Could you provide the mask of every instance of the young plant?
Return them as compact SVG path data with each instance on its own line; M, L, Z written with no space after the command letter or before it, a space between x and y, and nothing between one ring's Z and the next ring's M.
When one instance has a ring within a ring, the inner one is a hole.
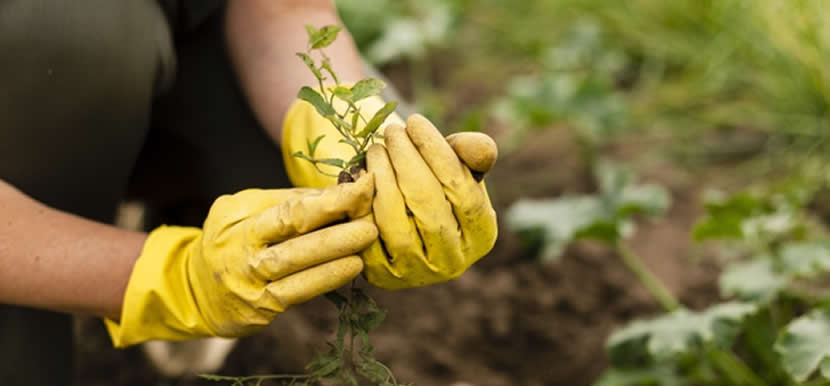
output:
M397 107L397 102L388 102L368 120L362 114L357 102L379 94L385 85L382 81L369 78L361 80L350 86L342 85L331 65L330 58L321 50L334 42L341 27L332 25L316 28L307 24L306 29L309 38L307 51L297 54L312 72L318 81L319 91L303 86L298 94L298 98L311 103L318 113L330 121L341 137L338 142L350 145L355 153L350 159L316 158L315 153L319 144L326 138L322 135L307 143L307 153L299 151L292 155L310 161L320 173L338 178L338 183L352 183L365 166L366 151L374 139L381 136L377 131L381 124ZM385 318L386 312L380 308L374 300L353 283L346 296L334 291L324 296L337 307L339 314L335 340L326 343L327 350L318 354L306 366L307 374L278 374L243 376L200 375L205 379L223 382L231 382L233 386L260 385L266 381L273 381L290 386L310 386L332 381L345 385L358 386L361 378L379 386L401 386L388 366L374 358L374 347L369 341L369 332L379 326ZM331 174L321 169L320 164L335 166L341 170L338 174ZM316 52L322 59L318 62L311 56ZM339 111L335 104L346 106ZM334 86L326 85L327 81L334 81Z
M388 102L368 120L363 115L357 103L362 100L379 94L386 87L382 81L371 78L363 79L350 86L341 83L331 65L330 59L323 50L334 42L341 27L332 25L318 29L307 24L306 28L309 38L307 51L296 53L317 79L319 91L307 86L301 88L297 97L313 105L318 113L330 121L341 137L337 142L348 144L356 153L348 160L333 158L315 158L315 151L326 135L321 135L307 143L307 154L299 150L292 155L310 161L320 173L338 178L338 182L350 182L356 179L358 171L363 168L367 147L381 134L377 132L381 125L397 106L397 102ZM320 164L335 166L342 170L337 174L328 173L320 168ZM312 57L315 52L321 57L319 63ZM336 104L346 106L338 110Z
M653 274L643 265L640 258L628 248L625 239L634 229L633 216L639 214L649 217L658 217L666 211L670 204L670 196L664 187L654 184L635 184L633 172L606 160L601 160L595 163L594 172L599 188L599 193L538 200L522 199L515 203L507 212L507 226L525 235L541 236L541 258L550 262L559 258L567 245L579 239L599 240L615 248L621 260L638 278L650 293L669 311L678 307L677 300Z
M719 246L731 257L725 266L719 280L721 294L728 300L698 312L681 309L648 320L636 321L611 335L606 345L613 365L598 382L598 386L619 386L653 384L698 385L829 385L830 381L830 295L826 280L830 271L830 240L822 226L811 218L807 206L814 191L812 184L797 182L729 196L711 195L705 205L706 213L691 232L698 241L710 240L729 241Z

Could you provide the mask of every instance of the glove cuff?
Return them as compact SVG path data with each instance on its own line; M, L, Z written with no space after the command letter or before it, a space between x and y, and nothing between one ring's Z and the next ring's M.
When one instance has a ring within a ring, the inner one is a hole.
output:
M105 323L114 346L120 348L154 339L169 340L184 340L213 335L201 315L191 290L188 273L188 262L193 247L199 242L202 232L199 228L162 226L151 232L146 240L141 254L135 264L128 283L123 303L120 321L105 319Z

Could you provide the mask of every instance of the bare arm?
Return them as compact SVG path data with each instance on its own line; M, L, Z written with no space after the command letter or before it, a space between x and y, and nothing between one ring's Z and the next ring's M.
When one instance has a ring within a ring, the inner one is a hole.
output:
M297 91L304 85L317 86L317 81L294 53L305 51L307 38L304 26L310 24L319 27L330 24L341 24L331 0L247 0L228 2L226 38L230 55L245 93L257 117L276 143L280 143L282 123L285 112L296 98ZM359 54L350 36L344 31L326 51L332 59L332 64L342 81L355 81L365 77Z
M33 200L0 179L0 268L0 303L21 305L58 311L88 313L118 319L127 282L134 263L141 251L146 235L101 224L53 209Z

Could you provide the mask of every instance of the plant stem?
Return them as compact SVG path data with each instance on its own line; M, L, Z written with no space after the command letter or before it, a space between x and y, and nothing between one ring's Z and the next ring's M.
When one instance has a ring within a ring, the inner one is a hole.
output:
M710 344L707 347L707 354L716 367L734 384L742 386L746 385L751 386L769 386L742 361L731 352L726 350L720 349Z
M661 305L667 311L673 311L677 309L679 304L675 297L655 275L643 264L641 259L620 240L618 240L615 245L619 256L623 262L637 277L642 284L649 292Z

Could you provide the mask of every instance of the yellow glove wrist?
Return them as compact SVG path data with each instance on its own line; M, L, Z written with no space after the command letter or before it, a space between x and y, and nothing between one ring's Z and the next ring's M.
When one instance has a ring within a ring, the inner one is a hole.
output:
M367 174L352 183L321 189L251 189L217 198L201 229L163 226L151 232L135 265L126 290L120 321L106 320L114 346L122 347L152 339L181 340L210 336L235 337L248 335L259 331L289 307L338 288L351 280L363 270L363 262L356 255L377 239L377 231L373 223L358 220L369 213L374 187L373 175Z
M115 347L124 347L151 339L174 340L183 340L206 336L215 335L208 327L198 311L198 307L188 284L188 266L191 250L201 236L202 231L197 228L163 226L150 233L140 256L136 262L126 290L120 321L104 320Z

